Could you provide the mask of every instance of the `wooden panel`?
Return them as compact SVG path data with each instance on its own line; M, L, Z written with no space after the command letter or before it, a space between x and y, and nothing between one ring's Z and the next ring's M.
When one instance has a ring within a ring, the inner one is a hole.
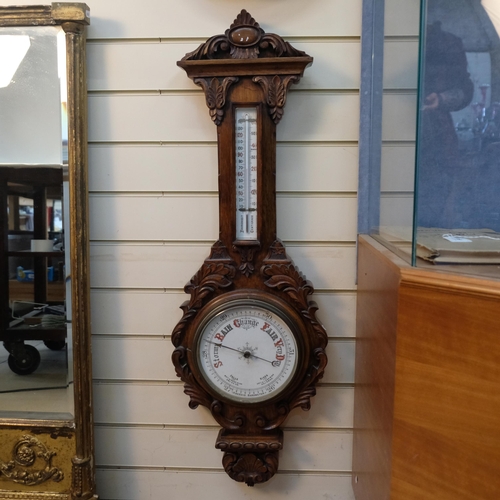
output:
M388 260L389 251L372 241L369 245L365 237L359 239L358 278L357 330L354 423L353 468L353 489L358 500L386 500L390 498L391 457L391 445L393 409L393 394L395 382L395 374L397 315L399 272Z
M416 89L418 82L418 40L412 40L390 39L385 41L384 48L384 54L383 85L384 89Z
M216 137L216 128L210 119L204 96L201 92L194 94L162 94L140 95L110 94L89 96L89 141L214 141ZM282 141L356 141L358 137L359 98L356 93L348 94L297 92L290 92L287 98L287 104L284 115L277 132L277 140Z
M241 5L233 5L226 2L206 3L197 1L181 2L150 0L144 0L140 5L119 0L107 0L94 3L91 7L92 22L88 30L88 37L93 38L119 38L170 37L198 37L203 40L215 34L223 33L230 25L241 9ZM244 6L267 32L278 32L282 36L359 36L361 32L361 0L318 0L312 8L301 0L289 0L284 4L280 2L263 3L258 0L248 0Z
M210 245L188 244L190 245L131 243L91 243L90 252L92 261L91 272L91 282L93 287L160 288L183 288L189 279L197 272L203 261L210 254ZM356 250L354 245L307 245L302 246L288 244L287 248L296 265L314 284L316 289L349 290L355 289L355 274Z
M498 430L498 416L500 412L500 344L498 340L500 281L482 279L459 274L412 268L375 242L362 239L360 246L359 291L358 312L359 336L357 344L353 468L355 478L353 485L358 500L417 500L428 498L473 500L494 498L500 488L500 480L497 471L500 460L500 434ZM378 274L386 274L391 278L384 281Z
M182 292L155 290L146 291L136 290L104 290L92 289L91 295L93 335L106 334L162 335L167 335L172 331L182 314L179 306L189 297ZM318 304L319 308L318 315L330 337L355 337L355 321L356 299L355 293L315 293L313 298Z
M219 228L218 196L212 195L164 196L159 193L148 195L94 195L90 197L90 239L98 240L217 240ZM356 212L357 200L354 196L350 198L321 196L311 197L279 195L277 201L277 232L283 240L302 241L354 241L356 237ZM329 218L330 224L317 224L332 214L344 214L343 218Z
M96 426L96 443L105 442L109 445L96 448L96 466L187 467L217 469L221 467L222 453L214 448L218 428L192 429L187 428L105 427ZM280 452L280 470L304 470L345 471L350 469L352 438L352 432L344 430L332 431L319 431L285 430L285 442L286 452Z
M472 279L465 277L459 282L451 283L445 274L434 274L435 281L415 283L410 275L402 283L400 297L400 325L398 331L396 378L402 382L396 384L394 415L394 499L415 500L432 494L443 500L494 498L500 490L498 467L500 463L500 433L497 425L500 412L500 333L498 327L500 320L500 282L484 282L483 293L476 289Z
M89 43L87 50L89 63L88 74L89 91L102 90L159 90L199 89L176 64L185 54L194 50L200 45L196 42L168 41L155 39L146 41ZM293 43L294 47L305 52L314 58L314 63L306 72L296 89L330 89L334 81L336 89L359 89L359 74L360 46L358 40L350 41L309 42ZM358 65L352 62L358 60Z
M416 92L413 94L408 93L400 94L386 94L383 96L382 129L382 141L415 141L416 125Z
M193 500L202 498L206 500L220 500L222 495L226 498L253 500L271 497L275 500L283 500L311 498L334 500L354 500L349 474L336 473L332 474L325 473L303 474L278 472L272 481L251 489L244 484L230 480L224 472L200 470L195 472L183 470L167 470L163 469L150 471L138 469L97 469L97 481L99 498L119 500L135 500L139 499L158 500L165 500L165 492L168 492L168 500Z
M139 425L162 424L176 426L203 426L218 427L210 413L205 407L199 407L193 411L187 407L188 399L184 393L182 384L126 383L118 383L96 382L94 386L94 401L95 421L99 424L132 424ZM289 428L325 428L329 427L344 428L352 428L352 413L354 389L350 387L324 387L317 388L317 394L312 400L312 409L307 412L300 409L294 409L287 420L285 426Z
M9 300L32 301L34 300L34 283L20 282L16 280L9 280ZM64 282L49 282L47 285L47 301L64 301L66 291Z
M89 182L91 191L105 191L109 192L122 191L136 192L145 191L204 191L217 191L217 151L216 144L173 144L157 145L103 145L91 144L89 148ZM355 192L357 188L357 173L358 151L357 146L313 144L298 144L278 144L277 151L277 191Z
M93 336L93 362L94 366L93 375L95 379L110 380L127 380L178 381L174 368L170 360L173 349L170 339L162 338L103 337L98 336ZM342 340L340 341L331 341L326 349L329 361L322 383L354 383L354 340Z

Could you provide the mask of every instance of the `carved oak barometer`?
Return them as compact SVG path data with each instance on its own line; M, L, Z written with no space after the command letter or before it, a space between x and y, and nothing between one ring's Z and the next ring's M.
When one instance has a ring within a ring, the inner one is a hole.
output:
M184 312L172 335L174 347L173 360L177 374L185 384L185 393L190 396L190 408L205 405L222 427L215 446L224 452L223 466L231 478L251 485L269 480L277 471L279 450L283 448L283 434L280 428L292 408L309 409L316 382L322 377L327 361L325 353L327 335L315 316L317 305L308 298L314 289L294 265L276 234L276 197L275 190L276 126L280 121L290 85L297 82L313 59L274 34L265 33L244 9L224 34L215 36L177 63L204 91L212 120L218 126L220 239L212 246L211 254L184 289L191 297L181 306Z

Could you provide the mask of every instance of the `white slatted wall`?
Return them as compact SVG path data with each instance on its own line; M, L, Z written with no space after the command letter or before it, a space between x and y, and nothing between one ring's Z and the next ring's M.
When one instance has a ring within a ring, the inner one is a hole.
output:
M88 0L91 14L88 42L91 274L96 452L98 491L103 500L178 500L244 498L278 500L353 499L350 483L354 368L356 227L361 9L362 0L248 0L244 3L225 0ZM180 316L179 305L184 301L183 286L201 265L218 233L217 216L216 128L211 122L202 93L174 63L210 36L224 32L242 8L246 8L267 32L276 32L315 58L300 84L290 91L284 117L278 128L277 180L278 232L297 265L315 285L319 314L329 333L329 365L310 412L295 410L287 422L279 473L269 483L251 488L228 479L221 467L222 453L214 448L218 427L204 408L191 410L170 362L170 333Z
M385 0L385 27L384 54L382 140L380 224L387 227L407 228L400 234L409 235L413 217L416 117L418 68L418 41L420 0Z

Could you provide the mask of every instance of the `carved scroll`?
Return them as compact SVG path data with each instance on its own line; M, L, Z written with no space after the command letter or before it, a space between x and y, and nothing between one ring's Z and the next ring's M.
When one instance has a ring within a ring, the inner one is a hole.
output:
M218 291L224 288L230 287L236 272L233 261L230 258L226 248L219 240L212 247L211 254L206 260L194 277L185 286L184 291L191 295L190 299L182 304L181 308L184 312L183 316L174 329L172 336L172 342L176 348L182 343L184 331L188 322L192 320L200 308ZM177 375L182 378L181 374Z
M266 279L265 284L270 288L275 288L286 293L292 300L296 308L307 322L311 324L316 334L316 339L319 346L324 349L328 341L325 329L317 319L315 314L318 308L316 303L307 297L313 294L314 290L312 283L306 279L294 264L287 256L283 245L280 240L276 240L272 245L261 269L261 273Z
M276 472L278 468L279 460L277 452L262 453L258 455L251 453L245 453L239 454L231 452L225 452L222 461L226 473L234 480L240 482L244 482L249 486L268 481Z
M212 247L210 255L196 274L185 287L184 291L191 295L190 299L182 304L183 316L174 329L172 336L172 342L175 347L172 357L177 376L185 383L184 391L190 398L189 406L194 409L200 404L209 408L213 400L199 386L193 376L187 360L187 352L183 342L186 328L206 302L223 289L231 286L236 270L226 248L221 241L217 241Z

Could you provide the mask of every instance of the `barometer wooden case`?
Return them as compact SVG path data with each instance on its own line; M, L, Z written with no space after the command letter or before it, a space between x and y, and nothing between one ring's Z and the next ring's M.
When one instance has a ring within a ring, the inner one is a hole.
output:
M184 314L171 335L174 346L173 360L177 374L184 382L190 408L205 405L222 427L215 446L224 452L223 465L230 478L252 485L267 481L277 472L279 451L283 446L283 433L280 427L293 407L309 410L316 383L322 376L327 362L325 351L327 335L315 315L318 306L308 298L314 289L288 257L283 244L276 236L276 194L275 189L276 127L282 117L289 87L299 79L313 58L293 47L277 35L265 33L244 9L224 34L212 37L177 63L204 91L211 118L217 127L219 170L219 194L220 238L212 247L210 255L184 289L191 297L181 306Z

